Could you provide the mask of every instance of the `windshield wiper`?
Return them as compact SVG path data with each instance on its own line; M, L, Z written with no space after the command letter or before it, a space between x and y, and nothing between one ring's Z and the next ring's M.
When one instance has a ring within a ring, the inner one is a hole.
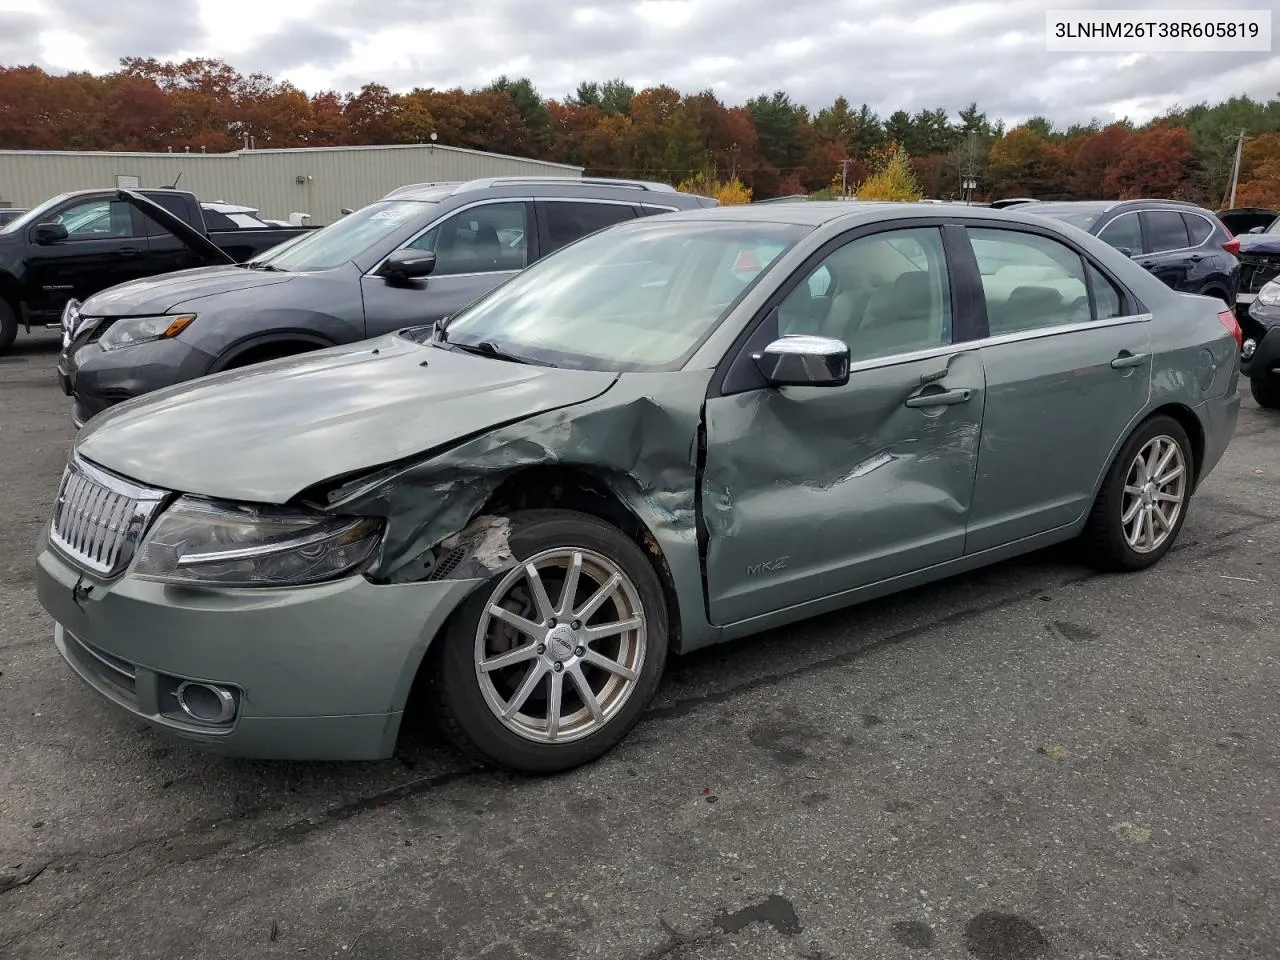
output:
M286 272L279 268L263 261L253 260L242 264L245 268L255 270L260 270L268 272Z
M474 354L511 362L526 364L532 364L531 360L502 351L490 341L485 340L474 344L466 344L448 341L449 347Z

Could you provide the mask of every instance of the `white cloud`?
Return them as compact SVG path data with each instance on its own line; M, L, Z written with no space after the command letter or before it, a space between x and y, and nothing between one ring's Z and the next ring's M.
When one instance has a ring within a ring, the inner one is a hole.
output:
M0 0L0 62L36 62L54 71L113 69L120 56L219 57L245 72L264 72L308 90L353 90L374 81L400 91L416 86L475 88L500 75L529 76L545 96L565 97L582 81L620 77L639 87L665 82L688 92L711 88L732 104L781 88L815 110L840 95L882 113L940 107L956 112L973 100L991 116L1013 121L1038 113L1062 123L1126 114L1141 121L1173 105L1219 100L1242 92L1266 99L1280 89L1280 54L1085 56L1045 52L1046 7L1088 10L1100 5L1087 0L918 0L910 6L893 0L579 0L562 11L521 0L378 0L111 0ZM1125 7L1206 9L1202 0L1126 0ZM1232 0L1232 7L1267 8L1270 0Z

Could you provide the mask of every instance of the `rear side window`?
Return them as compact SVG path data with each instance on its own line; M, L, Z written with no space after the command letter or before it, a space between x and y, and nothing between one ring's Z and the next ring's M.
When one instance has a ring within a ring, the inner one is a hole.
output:
M1210 222L1198 215L1183 213L1182 217L1189 237L1190 245L1197 246L1206 241L1214 229Z
M1098 235L1100 239L1117 249L1126 250L1131 254L1139 254L1145 252L1141 230L1140 222L1137 214L1123 214L1105 225Z
M997 336L1090 321L1092 317L1083 261L1079 254L1063 243L1040 235L1013 230L986 229L970 227L968 233L981 274L986 303L990 336Z
M177 217L185 223L189 222L190 216L185 198L170 194L160 194L145 197L149 200ZM143 221L146 225L147 235L152 236L169 236L169 230L154 221L148 216L143 213ZM204 217L208 218L209 214L206 212Z
M1093 265L1089 263L1088 270L1090 281L1093 291L1096 310L1096 319L1102 320L1125 316L1123 296L1117 287Z
M545 228L547 240L543 255L551 253L583 237L618 223L635 218L635 210L631 205L615 203L553 201L542 201L538 203Z
M1181 214L1176 211L1148 211L1141 214L1146 221L1148 239L1150 248L1149 253L1182 249L1190 245L1187 228Z

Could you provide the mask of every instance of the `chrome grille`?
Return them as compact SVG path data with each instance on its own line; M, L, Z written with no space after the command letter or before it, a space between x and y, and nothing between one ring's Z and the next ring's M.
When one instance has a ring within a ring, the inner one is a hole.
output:
M72 561L90 571L106 577L121 573L131 560L139 542L167 497L165 492L140 486L105 472L77 458L70 462L64 472L55 506L50 533L50 542Z

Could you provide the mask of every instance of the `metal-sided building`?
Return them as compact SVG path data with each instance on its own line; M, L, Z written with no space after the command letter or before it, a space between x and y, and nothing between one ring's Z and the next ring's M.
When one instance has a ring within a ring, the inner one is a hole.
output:
M414 182L467 180L482 177L531 175L581 177L580 167L433 144L248 150L224 154L174 153L27 151L0 150L0 206L32 207L57 194L76 189L123 187L163 187L175 184L205 201L217 200L257 207L265 217L287 220L292 213L309 214L313 225L324 225L338 219L343 208L356 209L400 186Z

